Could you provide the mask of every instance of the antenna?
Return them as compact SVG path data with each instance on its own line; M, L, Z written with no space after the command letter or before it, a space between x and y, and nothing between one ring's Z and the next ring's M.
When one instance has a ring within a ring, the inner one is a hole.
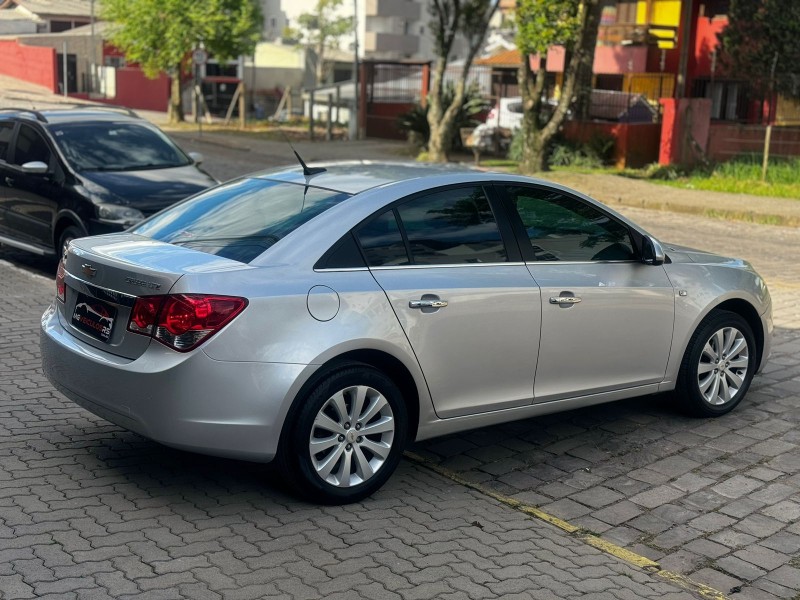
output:
M306 164L302 158L293 146L289 138L282 129L279 128L280 133L281 133L297 158L299 162L303 169L304 176L310 176L321 173L328 171L323 167L310 167Z
M309 167L303 160L300 156L298 152L292 147L292 149L298 160L303 168L303 172L305 176L309 176L325 172L328 170L323 167Z

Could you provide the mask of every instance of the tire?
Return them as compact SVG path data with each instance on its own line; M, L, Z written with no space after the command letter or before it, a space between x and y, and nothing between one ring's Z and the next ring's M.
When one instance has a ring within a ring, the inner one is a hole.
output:
M361 364L342 368L326 376L306 395L298 399L294 416L285 423L277 464L284 478L301 496L314 503L341 504L356 502L374 493L386 482L398 465L407 439L408 423L407 411L400 392L392 380L378 370ZM354 418L358 401L362 403L359 418Z
M730 311L718 310L709 314L700 324L690 340L682 361L675 391L678 400L686 411L692 415L703 417L717 417L729 413L741 402L748 390L757 367L757 349L752 329L744 318Z
M86 236L85 234L78 226L70 225L63 230L60 235L58 241L58 245L56 248L57 256L59 259L63 256L67 246L71 240Z

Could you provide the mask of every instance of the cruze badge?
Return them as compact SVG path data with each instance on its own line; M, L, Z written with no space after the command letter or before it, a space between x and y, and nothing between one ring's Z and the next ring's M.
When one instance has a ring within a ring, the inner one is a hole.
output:
M82 273L86 276L90 278L93 278L96 274L97 273L97 269L95 268L90 264L87 263L82 265Z
M156 290L160 289L161 285L157 283L153 282L136 279L130 277L126 277L125 280L128 284L144 287L150 289Z

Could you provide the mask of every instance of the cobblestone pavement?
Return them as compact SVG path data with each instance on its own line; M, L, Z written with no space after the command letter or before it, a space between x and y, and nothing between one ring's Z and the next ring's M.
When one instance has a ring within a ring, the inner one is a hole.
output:
M100 599L245 598L342 599L570 598L587 597L609 600L634 600L638 598L691 599L691 594L598 550L556 528L405 461L388 485L368 501L345 507L319 507L303 504L284 494L267 466L203 457L166 448L107 423L67 401L50 387L39 370L37 331L39 316L53 295L53 283L0 260L0 278L4 289L0 310L0 598Z

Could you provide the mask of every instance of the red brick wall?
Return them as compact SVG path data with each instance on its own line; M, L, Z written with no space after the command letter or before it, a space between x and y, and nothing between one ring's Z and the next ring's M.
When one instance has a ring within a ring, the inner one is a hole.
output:
M709 135L709 141L707 153L710 159L717 161L729 160L743 154L761 154L763 150L766 126L757 125L722 124L711 124ZM800 128L774 126L771 133L770 156L800 156Z
M0 73L47 87L51 92L58 93L58 84L56 54L56 50L52 48L25 46L14 40L0 40Z

